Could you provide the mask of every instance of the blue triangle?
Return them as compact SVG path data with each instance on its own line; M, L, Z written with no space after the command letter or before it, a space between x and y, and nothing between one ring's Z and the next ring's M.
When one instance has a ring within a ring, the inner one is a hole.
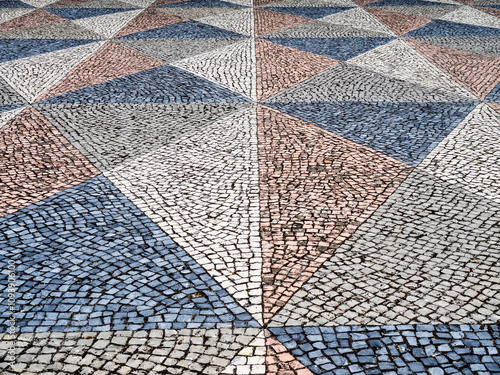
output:
M118 39L166 39L177 38L188 39L211 38L247 38L247 36L196 21L191 20L144 31L139 32L117 38Z
M484 101L489 102L500 102L500 82L487 96Z
M171 3L160 6L160 8L180 8L178 7L187 8L211 8L228 7L239 8L244 6L228 2L217 0L190 0L188 1L182 1L174 3Z
M17 310L17 325L22 332L65 331L92 331L229 327L258 327L258 323L181 248L122 194L104 176L99 176L0 219L0 248L17 262L17 302L21 309ZM0 304L0 322L5 328L7 303ZM7 269L7 257L1 257L0 262L1 269ZM8 282L5 276L0 283Z
M403 36L409 37L432 36L438 37L457 36L475 37L488 36L500 36L500 29L453 22L440 20L435 20L421 27L406 34Z
M3 62L22 58L46 53L77 46L98 41L93 39L0 39L0 63Z
M0 102L0 113L12 110L23 106L25 104L1 104Z
M471 347L479 353L486 353L486 346L496 341L500 335L500 328L498 324L474 325L436 325L409 325L361 326L357 325L329 327L299 327L267 328L288 349L293 356L314 374L329 375L374 374L474 374L469 368L472 364L481 362L476 355L471 355ZM498 374L500 367L493 361L480 368L488 368L487 374ZM467 342L461 347L457 347L457 340ZM423 341L429 345L424 347Z
M325 17L329 15L352 9L352 7L266 7L265 9L286 13L302 17L317 19Z
M104 15L109 14L132 10L134 8L118 8L114 9L108 8L45 8L43 9L58 16L69 20L73 20Z
M4 0L0 1L0 8L34 8L34 7L26 3L22 2L18 0Z
M395 39L390 37L363 37L341 38L277 38L269 37L264 39L274 43L304 51L332 58L341 61L345 61L379 46L387 43Z
M91 86L56 96L43 101L41 103L132 103L236 103L248 102L249 99L188 72L172 66L165 65Z
M447 136L460 121L478 104L476 103L415 103L359 102L313 102L311 103L270 103L266 105L323 128L358 143L369 147L410 165L417 166L438 143Z
M457 5L445 3L440 3L439 1L433 2L434 1L416 0L383 0L376 2L364 5L364 6L368 7L395 6L452 6L452 7Z

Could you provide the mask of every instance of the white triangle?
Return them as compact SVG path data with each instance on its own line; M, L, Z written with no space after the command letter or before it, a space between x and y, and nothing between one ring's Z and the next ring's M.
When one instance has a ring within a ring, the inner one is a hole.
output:
M126 196L187 252L262 325L262 302L261 275L262 261L259 231L259 186L257 144L256 106L247 104L239 111L196 130L151 153L104 173Z
M0 64L0 76L12 86L20 94L30 103L34 102L39 95L51 87L73 69L77 65L82 61L100 48L106 42L100 41L93 43L87 44L66 49L6 62Z
M233 359L229 365L220 373L225 375L230 374L266 375L266 356L267 352L266 347L266 339L263 331L261 331L251 343L240 351Z
M114 13L100 16L79 19L72 21L72 22L107 38L110 38L120 30L134 18L144 10L142 9L138 9L130 11Z
M413 49L400 40L396 40L348 60L349 64L358 66L387 76L433 89L440 89L472 99L476 98L465 89L446 75Z
M126 3L130 4L134 6L142 8L146 8L156 1L157 0L120 0Z
M211 51L170 64L197 75L247 97L255 101L256 97L255 55L253 40L246 40L212 51Z
M34 11L36 9L32 8L13 8L9 9L9 8L5 9L5 8L0 11L0 24L11 20Z
M9 111L3 112L0 113L0 128L2 128L4 126L13 118L23 110L27 107L24 106L23 107L17 108Z
M435 147L417 167L448 182L459 184L465 189L500 203L500 142L500 115L486 104L481 103L443 140Z
M496 28L500 28L500 19L494 16L490 15L468 6L462 6L462 7L439 18L442 20L454 22L474 25L478 26Z
M264 5L267 7L355 7L357 6L353 1L349 0L283 0L278 0L278 1Z
M36 7L41 8L47 6L47 5L55 2L59 0L22 0L23 2L33 6Z
M217 27L238 33L249 36L252 35L253 27L253 9L246 8L241 10L207 17L199 19L197 21Z
M237 4L239 5L252 7L253 5L253 0L223 0L226 2Z
M362 9L360 7L329 15L320 19L319 21L327 22L332 24L341 25L383 33L390 35L395 35L392 31L368 13Z

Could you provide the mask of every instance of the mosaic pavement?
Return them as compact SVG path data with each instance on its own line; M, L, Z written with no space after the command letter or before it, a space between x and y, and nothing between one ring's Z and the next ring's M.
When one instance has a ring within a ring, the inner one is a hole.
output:
M0 373L5 374L125 374L392 375L500 375L500 0L0 0L0 285ZM14 316L9 307L9 267L15 262ZM15 317L15 335L9 335L11 317Z

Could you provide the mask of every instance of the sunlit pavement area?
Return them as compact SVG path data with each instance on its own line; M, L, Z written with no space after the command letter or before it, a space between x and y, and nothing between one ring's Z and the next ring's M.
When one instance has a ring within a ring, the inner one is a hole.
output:
M0 370L1 374L175 374L334 375L377 374L400 375L500 375L500 0L34 0L0 0L0 260L2 292L0 299ZM9 304L8 285L9 265L15 264L15 305ZM8 334L13 323L17 333Z

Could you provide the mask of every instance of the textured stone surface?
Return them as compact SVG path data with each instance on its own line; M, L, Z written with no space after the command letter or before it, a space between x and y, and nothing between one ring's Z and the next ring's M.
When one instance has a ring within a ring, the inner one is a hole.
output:
M500 2L491 0L0 0L0 287L0 373L30 375L455 375L500 375L500 267L500 141Z

